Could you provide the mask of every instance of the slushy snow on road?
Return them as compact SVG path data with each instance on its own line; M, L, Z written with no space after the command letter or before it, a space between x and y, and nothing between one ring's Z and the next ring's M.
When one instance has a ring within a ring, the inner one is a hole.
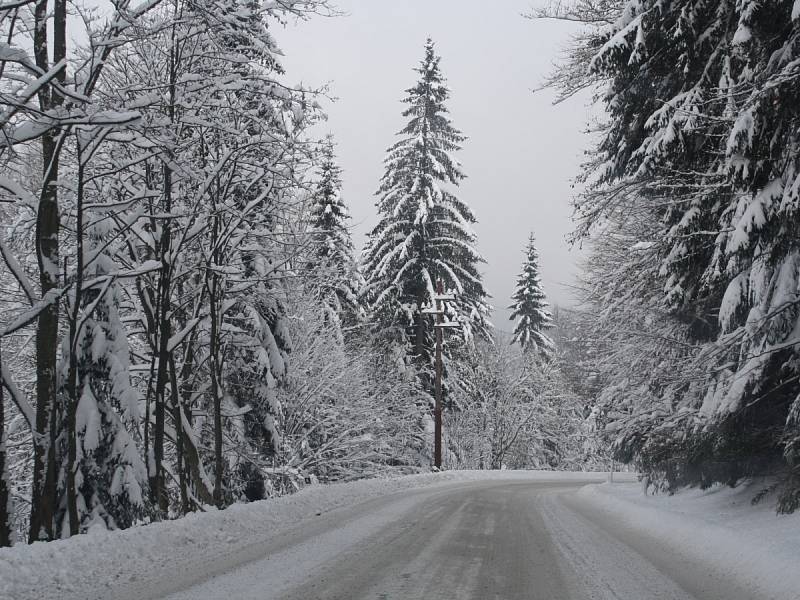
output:
M751 506L754 487L686 492L673 497L645 496L631 474L617 474L612 486L601 473L461 471L309 487L296 494L123 531L100 531L66 540L0 550L0 596L5 600L39 600L43 598L143 600L147 598L194 599L336 598L337 586L345 586L359 599L381 589L420 598L446 584L453 590L506 590L512 600L519 589L535 595L546 590L563 598L599 598L764 599L795 600L800 581L795 562L800 550L800 516L776 516L768 506ZM430 553L439 557L438 568L426 562L414 562ZM507 578L504 565L513 565L516 575Z

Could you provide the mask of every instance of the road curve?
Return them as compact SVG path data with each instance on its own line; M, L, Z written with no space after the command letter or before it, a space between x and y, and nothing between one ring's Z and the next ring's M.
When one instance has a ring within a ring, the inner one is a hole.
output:
M761 600L756 591L738 586L724 577L715 577L702 564L682 558L679 552L614 521L574 495L575 491L590 481L561 482L496 480L464 483L384 497L329 514L251 550L247 556L228 561L230 568L221 572L218 561L210 554L208 571L218 574L201 582L182 582L180 591L162 597L166 600L639 600Z

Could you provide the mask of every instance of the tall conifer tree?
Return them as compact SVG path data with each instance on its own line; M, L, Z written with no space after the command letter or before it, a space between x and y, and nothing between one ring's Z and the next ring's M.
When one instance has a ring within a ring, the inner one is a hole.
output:
M779 507L784 511L800 508L800 355L796 333L800 324L800 218L800 127L800 90L797 65L800 58L800 4L797 0L677 1L627 0L620 2L587 2L575 9L562 9L560 17L604 24L580 41L563 72L551 80L567 95L600 82L606 84L603 97L608 119L584 180L588 185L575 206L580 235L593 236L594 251L588 275L588 299L599 309L595 332L612 343L602 362L604 389L599 395L611 420L617 458L638 464L653 480L669 485L727 483L773 471L786 476Z
M310 211L313 268L321 271L322 279L321 285L325 303L347 322L357 318L361 311L358 295L363 281L357 266L354 247L349 227L350 214L347 205L341 195L342 182L341 178L342 170L336 162L332 140L329 139L324 147L322 161L320 167L320 178L313 196Z
M533 234L531 233L526 252L526 258L522 272L518 277L516 291L512 297L513 303L510 307L513 311L510 318L515 324L512 342L520 345L524 351L531 351L539 353L544 356L549 356L553 349L553 342L545 331L553 326L552 318L543 288L539 271L539 259Z
M408 90L404 102L409 106L402 114L410 120L399 133L401 139L388 150L377 205L381 219L371 234L365 254L366 299L375 320L384 329L394 325L401 342L411 342L416 359L421 366L430 362L433 344L432 317L424 312L434 301L437 280L441 279L445 289L457 298L447 305L448 319L461 323L464 337L487 333L488 298L477 266L484 261L475 248L476 238L471 226L476 220L472 210L451 191L465 176L458 161L453 156L466 138L452 124L445 105L450 93L440 69L440 57L436 55L431 39L426 42L424 59L416 70L420 77L416 85Z

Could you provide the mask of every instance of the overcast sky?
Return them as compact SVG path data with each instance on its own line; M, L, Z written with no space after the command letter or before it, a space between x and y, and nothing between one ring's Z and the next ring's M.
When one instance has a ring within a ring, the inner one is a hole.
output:
M575 26L567 23L529 20L520 16L531 8L531 0L339 0L335 4L348 15L334 18L315 18L275 32L284 54L288 80L314 86L329 82L337 102L324 104L329 119L323 128L335 135L340 163L344 170L344 195L352 211L355 243L361 248L367 233L377 222L374 194L381 176L383 155L403 125L401 98L418 76L412 70L422 58L425 38L432 37L442 58L441 66L452 92L449 106L453 123L469 137L459 156L468 178L461 184L459 194L476 211L479 249L485 258L484 277L495 307L494 323L500 329L510 330L507 309L530 231L536 235L546 293L553 304L571 304L570 284L576 271L577 250L571 249L564 238L571 229L571 184L588 143L585 131L588 116L586 95L553 107L551 92L534 92L559 56Z

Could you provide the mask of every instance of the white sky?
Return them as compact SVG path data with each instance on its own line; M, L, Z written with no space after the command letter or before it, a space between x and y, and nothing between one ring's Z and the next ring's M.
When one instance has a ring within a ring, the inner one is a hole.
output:
M344 195L352 211L355 243L360 248L377 219L375 200L384 154L403 125L401 97L417 78L412 70L422 58L425 38L433 37L452 93L449 106L454 124L469 137L459 157L468 177L460 187L459 196L470 204L477 216L478 246L488 263L483 266L485 281L493 297L495 326L510 330L507 308L523 258L523 252L530 230L536 235L545 289L552 304L571 304L570 285L575 273L578 250L570 248L564 237L571 229L571 180L577 173L588 139L584 132L588 118L588 95L553 107L551 92L534 93L576 27L564 22L526 20L520 15L530 11L532 0L337 0L336 5L348 15L334 18L318 17L275 32L289 80L313 87L329 82L337 102L323 104L330 117L323 127L337 138L339 161L344 170Z

